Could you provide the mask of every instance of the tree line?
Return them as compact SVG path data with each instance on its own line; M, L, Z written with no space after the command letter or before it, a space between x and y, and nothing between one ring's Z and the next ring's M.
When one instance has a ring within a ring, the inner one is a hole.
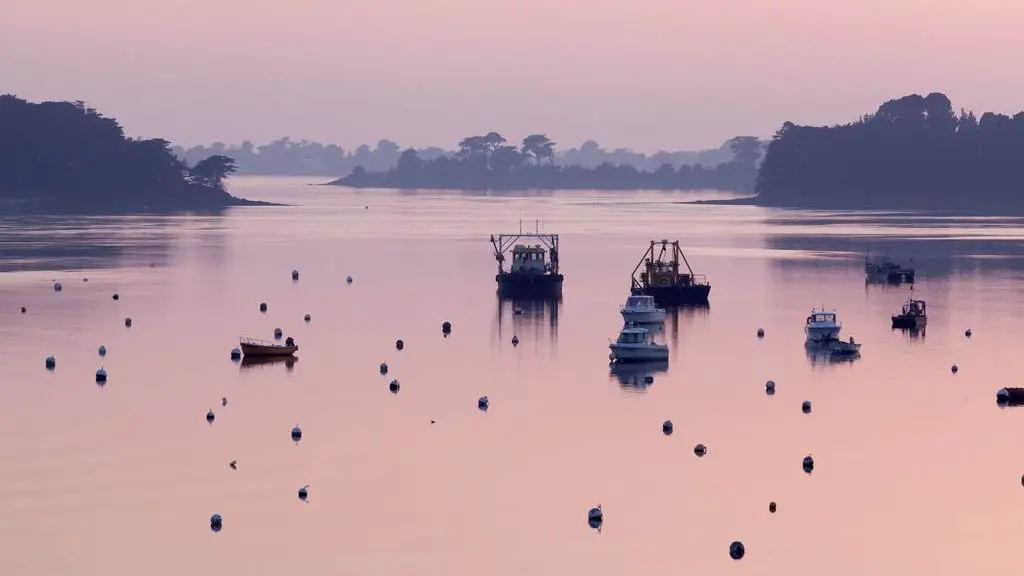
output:
M172 149L177 157L191 164L212 155L223 155L235 159L239 174L264 175L328 176L337 177L349 174L358 165L368 172L385 171L395 167L403 149L396 142L386 139L379 140L374 146L363 144L349 150L338 145L292 139L284 137L259 146L245 140L239 145L230 145L219 142L206 146L194 146L187 148L175 145ZM557 165L572 165L592 168L604 163L632 166L640 170L654 171L666 163L677 169L683 165L697 165L711 166L730 161L733 157L728 142L717 148L692 151L660 151L649 155L626 148L606 149L594 140L587 140L577 147L556 151L551 162ZM418 156L425 160L433 160L443 156L455 156L458 151L433 147L417 148Z
M771 140L757 179L757 203L764 205L821 208L992 210L1024 210L1024 112L1011 116L988 112L979 117L963 108L956 114L948 96L936 92L924 96L913 94L883 102L876 111L842 126L802 126L786 121Z
M357 166L351 174L331 183L338 185L366 188L478 189L505 190L538 188L545 189L715 189L740 192L753 192L761 150L761 141L754 137L737 137L727 142L731 159L711 167L683 164L677 168L667 162L651 172L631 165L616 165L606 161L591 168L580 166L555 164L556 144L544 134L527 135L518 145L509 143L500 133L490 132L486 134L467 137L459 141L457 153L430 159L424 159L416 149L410 148L401 153L394 168L382 171L370 171Z
M0 100L0 211L84 212L213 209L247 203L226 193L224 182L237 168L231 158L216 155L205 158L191 165L177 158L166 140L128 138L116 120L102 115L82 102L31 102L6 93Z

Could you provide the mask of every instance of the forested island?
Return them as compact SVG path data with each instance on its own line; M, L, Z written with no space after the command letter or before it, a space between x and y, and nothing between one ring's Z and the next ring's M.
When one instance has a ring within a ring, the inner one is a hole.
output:
M338 176L348 175L358 166L369 172L388 170L395 167L403 149L397 142L383 138L374 145L362 144L354 148L344 148L339 145L283 137L259 146L247 140L236 146L217 142L207 146L198 145L187 148L175 145L172 149L178 158L192 164L211 155L224 155L235 159L239 175ZM734 159L728 142L717 148L691 151L663 151L647 154L626 148L606 149L594 140L587 140L578 146L556 151L551 163L556 165L592 168L604 163L615 165L629 165L641 170L654 171L666 163L677 169L683 165L713 166ZM436 147L416 148L418 156L424 160L433 160L443 156L455 156L459 152Z
M756 188L758 195L745 203L769 206L832 209L923 209L965 211L1024 211L1024 111L1011 117L986 111L980 118L965 109L955 114L950 99L940 92L923 96L914 94L885 102L875 111L850 124L834 126L799 126L787 121L771 140L759 172Z
M234 197L227 193L224 182L237 169L232 158L218 155L207 157L190 166L172 153L169 142L161 139L129 139L116 120L102 115L82 102L30 102L12 95L0 95L0 197L0 213L109 213L218 210L229 206L263 204Z
M754 137L738 137L727 142L733 158L712 167L683 164L677 168L666 162L653 171L642 170L630 165L617 165L606 162L591 168L573 165L561 166L555 163L555 143L542 133L526 136L520 145L509 144L497 131L483 135L467 137L460 142L457 154L429 159L422 158L417 150L410 148L401 153L394 168L384 171L368 171L359 165L348 175L329 184L362 188L497 190L552 189L594 189L617 190L652 189L672 190L681 189L712 189L753 193L761 151L761 141Z

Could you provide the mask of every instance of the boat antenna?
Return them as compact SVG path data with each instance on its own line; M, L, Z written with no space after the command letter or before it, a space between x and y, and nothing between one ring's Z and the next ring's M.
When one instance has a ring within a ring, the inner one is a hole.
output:
M535 222L535 233L539 234L539 219L536 219Z

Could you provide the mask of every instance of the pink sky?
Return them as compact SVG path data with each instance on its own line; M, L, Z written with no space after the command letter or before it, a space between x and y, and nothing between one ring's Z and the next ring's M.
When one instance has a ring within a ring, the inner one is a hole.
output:
M875 108L883 100L913 92L944 91L958 107L1014 113L1024 108L1023 36L1024 3L1017 0L860 0L854 3L823 0L630 0L161 0L4 0L0 20L0 90L32 99L82 100L119 119L131 135L164 137L180 144L257 141L285 136L353 145L386 137L407 145L451 147L462 135L497 130L512 140L540 130L567 146L592 137L608 147L628 146L641 151L712 147L737 134L771 135L785 119L801 123L843 123Z

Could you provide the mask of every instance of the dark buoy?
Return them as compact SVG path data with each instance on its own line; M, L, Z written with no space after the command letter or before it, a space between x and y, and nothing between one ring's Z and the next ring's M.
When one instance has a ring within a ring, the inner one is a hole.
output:
M666 436L672 434L674 429L673 424L671 420L667 420L663 422L662 428L663 432Z
M116 301L119 300L119 295L118 293L114 293L112 296L112 299Z
M226 397L222 397L222 401L221 403L222 407L226 407L228 402L227 398Z
M801 409L804 414L808 414L811 413L811 403L809 400L805 400L802 404Z
M264 302L262 302L259 306L259 310L264 313L267 311L267 304Z
M215 419L215 415L211 408L209 409L206 415L206 421L211 424L213 423Z
M442 331L445 336L449 335L451 332L451 326L450 322L446 321L442 323Z
M379 367L380 374L385 375L388 373L388 367L386 363L381 363Z
M233 470L237 470L237 460L233 460L229 462L229 467Z
M404 349L404 344L403 340L399 339L398 339L395 344L396 349L400 351Z
M775 513L777 508L776 504L773 500L769 505L769 512L773 514Z
M487 396L483 396L478 399L478 408L482 411L487 411L489 407L489 401Z
M215 514L212 516L210 516L210 530L213 530L215 532L220 532L220 529L224 527L224 519L220 517L220 514Z
M400 386L399 381L397 380L392 380L389 385L389 390L393 393L397 394L399 390Z
M96 371L95 378L97 383L105 383L107 380L107 374L105 370L101 367Z
M512 338L511 342L514 347L518 346L519 340L517 336L515 334Z
M309 322L311 321L311 315L309 314L305 314L304 319L304 321L308 323Z
M295 346L295 342L293 338L294 337L289 337L285 339L285 345L288 346ZM289 361L294 362L294 358L289 359L291 360L286 360Z
M351 277L350 275L346 277L346 283L351 284L353 281L352 275Z
M814 467L814 461L812 456L808 455L803 460L802 465L805 472L809 474L813 471Z
M775 391L775 382L772 380L768 380L765 385L765 390L767 395L774 395Z
M58 282L53 285L53 287L55 292L59 292L62 291L62 285Z
M291 431L291 437L294 442L298 443L302 438L302 430L297 424Z
M98 349L98 353L100 357L105 357L107 351L105 347L106 346L100 345Z
M694 454L699 457L703 457L707 453L707 449L705 445L701 444L697 444L694 448Z
M965 332L965 336L969 339L972 335L972 331L971 329L967 329Z
M588 520L588 524L593 528L599 528L603 522L603 512L602 508L600 504L595 507L589 509L587 516Z
M303 501L306 501L308 497L308 489L309 485L305 485L298 490L298 498Z
M735 541L730 544L729 551L730 557L735 560L739 560L743 558L745 554L745 548L742 542Z
M130 317L126 317L128 318L125 318L124 324L126 328L130 328L132 325L132 320Z
M958 366L955 364L953 364L951 368L951 372L955 375L958 371Z
M45 360L45 365L46 369L51 370L55 369L56 360L55 362L55 357L51 355L52 356L48 356Z
M24 314L27 312L27 308L23 306L21 308L21 313Z
M240 360L242 356L242 351L238 348L233 348L230 353L230 356L232 360Z
M765 332L763 328L759 328L757 331L757 334L758 338L763 338L765 334Z
M291 274L292 279L293 281L297 281L299 278L299 274L298 270L293 270Z
M276 328L274 331L274 337L275 339L279 339L283 336L283 332L281 328Z
M1024 388L1010 387L998 389L996 396L997 404L1002 407L1013 406L1019 406L1024 405Z

